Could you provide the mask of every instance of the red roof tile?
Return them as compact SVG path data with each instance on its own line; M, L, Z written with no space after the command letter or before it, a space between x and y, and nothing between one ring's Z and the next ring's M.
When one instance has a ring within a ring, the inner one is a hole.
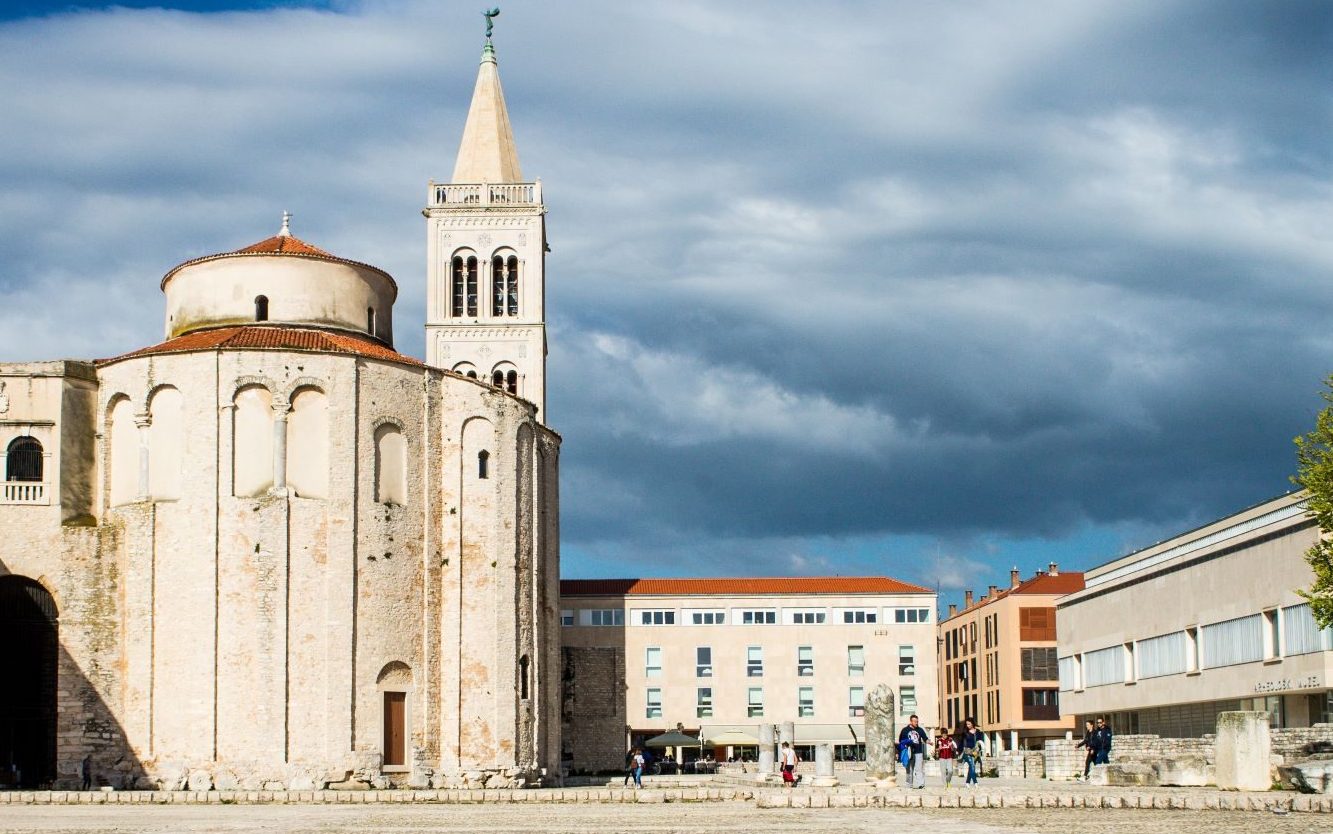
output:
M560 580L561 594L568 596L703 595L849 594L933 593L930 589L886 577L757 577L753 578L689 578L661 579L647 578Z
M295 254L313 255L327 257L336 257L327 252L290 235L276 235L267 239L235 251L235 254L268 253Z
M346 354L416 366L424 367L424 363L416 359L399 353L375 340L354 334L288 326L271 326L246 325L199 330L179 336L162 343L115 357L97 361L102 365L145 355L176 353L209 350L242 350L253 349L286 350Z

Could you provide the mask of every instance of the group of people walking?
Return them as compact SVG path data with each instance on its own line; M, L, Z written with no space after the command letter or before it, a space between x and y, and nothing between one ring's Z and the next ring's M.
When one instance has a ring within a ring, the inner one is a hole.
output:
M1076 749L1082 746L1086 751L1083 779L1087 780L1089 776L1091 767L1096 764L1108 764L1112 741L1112 731L1105 718L1099 717L1095 723L1091 720L1085 721L1085 733L1083 739L1076 745Z
M957 733L951 733L947 727L940 727L934 739L930 738L926 728L920 726L919 717L913 713L900 733L898 742L899 760L904 765L907 787L921 789L925 787L925 764L927 750L931 750L940 764L945 787L951 787L956 762L967 768L965 785L976 785L983 764L985 737L972 718L967 719Z

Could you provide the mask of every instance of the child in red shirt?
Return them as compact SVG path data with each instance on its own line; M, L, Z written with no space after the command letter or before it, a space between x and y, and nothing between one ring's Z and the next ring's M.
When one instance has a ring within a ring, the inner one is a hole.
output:
M935 739L935 755L940 764L946 790L950 787L954 771L954 763L958 750L957 742L949 732L947 728L941 727Z

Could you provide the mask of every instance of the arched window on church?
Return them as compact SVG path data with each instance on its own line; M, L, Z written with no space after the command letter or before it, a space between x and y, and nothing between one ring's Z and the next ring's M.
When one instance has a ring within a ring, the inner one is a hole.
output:
M492 375L492 383L495 387L502 388L504 385L504 372L500 370L495 370Z
M267 321L269 317L269 300L265 295L260 295L255 298L255 321Z
M478 478L486 480L489 476L489 451L483 450L478 453Z
M505 387L509 394L517 395L518 391L518 376L516 370L509 370L505 376Z
M329 423L327 397L324 392L314 387L307 386L298 389L291 398L287 424L286 465L287 485L297 497L326 499L329 494Z
M148 431L149 437L149 494L153 500L173 500L181 498L183 477L185 432L182 395L176 387L164 386L154 392L149 403L150 422Z
M376 452L376 486L375 499L378 503L402 505L406 504L406 449L405 438L399 426L387 422L375 430Z
M367 330L370 336L376 336L376 317L374 308L367 308Z
M30 436L21 436L12 441L7 448L5 481L41 482L43 478L43 448L38 440Z
M109 486L111 505L116 506L136 501L139 489L139 463L140 450L139 431L134 418L135 407L127 397L119 396L113 400L108 416L109 460L110 471Z

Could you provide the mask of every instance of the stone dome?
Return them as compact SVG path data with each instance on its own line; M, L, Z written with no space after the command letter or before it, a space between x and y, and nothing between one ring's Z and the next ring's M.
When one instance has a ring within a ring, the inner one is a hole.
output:
M391 276L376 267L336 256L292 236L285 218L281 233L239 250L194 259L176 266L164 276L160 285L166 297L165 335L170 339L200 329L262 322L331 328L369 335L392 346L392 308L398 289Z

